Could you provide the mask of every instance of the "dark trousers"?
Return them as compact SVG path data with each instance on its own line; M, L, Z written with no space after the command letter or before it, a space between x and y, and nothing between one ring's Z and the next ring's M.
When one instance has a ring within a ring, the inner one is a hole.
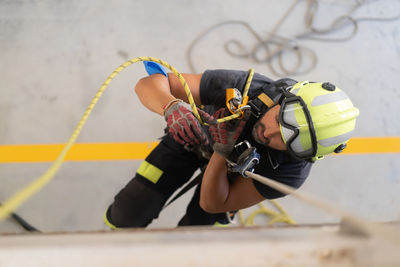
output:
M115 196L114 201L107 210L106 215L108 222L118 228L129 227L145 227L152 222L153 218L157 218L165 203L171 195L191 178L196 170L205 166L207 161L196 154L188 151L181 145L175 142L169 135L163 137L159 145L152 151L139 168L134 178ZM201 184L199 184L186 210L186 214L181 219L178 224L179 226L192 225L213 225L216 223L225 224L230 223L225 213L210 214L206 212L199 206L200 192Z

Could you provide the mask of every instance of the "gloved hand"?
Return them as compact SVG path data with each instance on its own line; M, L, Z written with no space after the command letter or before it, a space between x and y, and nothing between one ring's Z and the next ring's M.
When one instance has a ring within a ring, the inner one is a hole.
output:
M209 141L206 133L193 113L190 105L180 100L174 103L168 107L164 111L164 116L168 126L169 132L173 137L175 141L181 144L188 144L193 145L195 144L208 145ZM199 114L204 122L208 123L212 123L216 120L207 113L198 108Z
M209 127L214 143L213 147L214 151L218 153L224 157L224 158L228 158L232 152L235 145L250 115L250 110L246 110L242 119L236 119L224 122L217 124L210 125ZM217 119L224 117L230 113L226 108L221 108L214 114L214 118Z

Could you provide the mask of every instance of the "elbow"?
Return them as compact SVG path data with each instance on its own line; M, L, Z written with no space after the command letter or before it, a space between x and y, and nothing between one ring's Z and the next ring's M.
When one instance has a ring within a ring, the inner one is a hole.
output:
M165 91L171 93L170 84L169 86L168 79L163 75L159 74L149 75L151 76L142 77L136 84L134 90L135 92L139 97L144 94L146 90L153 90L156 88L161 91Z
M136 84L134 88L135 93L139 96L142 89L145 85L146 81L148 77L144 77L140 79Z
M201 200L200 202L200 206L205 212L210 213L218 213L215 210L215 208L213 206L208 204L209 203L203 203Z
M202 198L201 197L199 204L200 206L205 212L213 214L214 213L218 213L225 212L219 208L215 203L205 200Z

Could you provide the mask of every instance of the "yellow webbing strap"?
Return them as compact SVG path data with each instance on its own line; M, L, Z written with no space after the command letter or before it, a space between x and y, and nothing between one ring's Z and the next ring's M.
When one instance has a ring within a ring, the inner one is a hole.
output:
M269 108L274 105L274 101L267 95L264 93L260 93L262 94L258 95L258 98Z

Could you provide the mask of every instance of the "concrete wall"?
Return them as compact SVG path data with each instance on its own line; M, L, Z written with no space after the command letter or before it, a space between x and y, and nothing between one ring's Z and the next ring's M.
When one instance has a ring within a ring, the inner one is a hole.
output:
M4 1L0 2L0 144L42 144L65 143L94 95L107 76L119 65L128 59L139 56L153 56L165 60L182 72L190 72L185 54L191 42L209 26L227 20L245 20L262 36L266 36L293 2L288 0L272 1L198 1L158 0L136 1L123 0L115 1ZM324 42L304 40L300 43L315 51L318 59L316 68L305 74L292 76L297 80L331 81L346 91L361 112L354 136L400 136L398 76L400 72L400 20L388 22L361 21L354 39L344 42ZM102 162L66 162L53 181L18 210L19 214L43 231L105 230L102 220L103 213L115 194L133 175L141 161L106 161ZM302 189L372 220L384 221L398 219L400 214L400 163L398 153L390 154L346 155L331 157L315 164L312 173ZM163 119L142 107L132 88L145 73L141 63L129 68L114 79L94 110L78 140L82 143L99 142L134 142L155 141L161 134L165 124ZM213 31L197 44L193 51L193 59L198 71L215 68L248 69L253 66L256 71L276 79L267 66L248 59L233 58L224 52L223 43L232 37L244 41L249 49L255 45L255 39L242 27L228 24ZM0 200L3 201L45 171L51 163L0 164ZM279 201L298 223L332 222L338 219L307 206L289 196ZM355 1L325 1L320 1L320 10L315 19L316 27L327 28L333 19L349 10ZM354 14L354 18L395 16L400 6L398 0L369 1ZM307 2L301 0L277 33L290 37L304 30L303 16ZM185 197L161 214L152 227L173 227L182 215L190 195ZM0 222L0 232L21 232L12 221ZM352 28L348 27L327 37L339 37L350 33ZM285 58L289 66L293 56L289 54Z

